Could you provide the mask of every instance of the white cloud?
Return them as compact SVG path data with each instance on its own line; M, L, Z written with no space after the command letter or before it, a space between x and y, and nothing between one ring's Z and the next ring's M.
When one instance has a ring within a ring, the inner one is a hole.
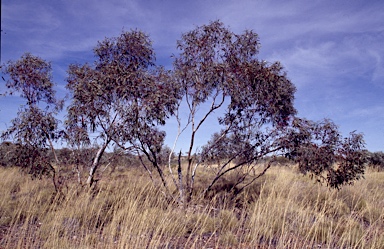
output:
M384 59L383 61L384 53L384 47L379 48L381 49L373 50L373 49L368 51L368 53L372 58L372 62L374 65L374 70L372 76L372 81L378 85L384 88Z
M288 49L280 49L276 48L269 58L269 60L279 60L286 66L290 76L296 79L298 87L303 87L320 81L326 86L341 83L346 79L363 78L376 81L383 79L383 67L382 58L384 50L380 48L381 44L381 40L371 38L377 34L358 34L337 38L329 38L325 40L316 42L308 41L302 41L302 44L298 44ZM375 50L377 48L381 50Z
M356 109L351 111L348 115L349 116L357 118L365 119L370 118L375 118L377 122L377 120L382 120L384 117L384 107L383 105L379 105L377 106L361 108Z

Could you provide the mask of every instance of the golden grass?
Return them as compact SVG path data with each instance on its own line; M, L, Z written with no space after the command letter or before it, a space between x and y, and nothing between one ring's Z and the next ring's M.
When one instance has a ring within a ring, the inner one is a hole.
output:
M219 194L209 200L205 199L194 202L185 210L172 203L167 202L159 189L155 187L139 169L130 169L111 176L102 178L94 189L81 188L74 182L64 189L62 194L55 194L50 180L33 181L13 168L0 168L0 248L378 248L384 248L384 172L367 172L366 177L352 186L346 186L340 191L328 189L315 183L307 177L299 175L293 169L286 167L273 167L264 176L239 197L232 199L230 195Z

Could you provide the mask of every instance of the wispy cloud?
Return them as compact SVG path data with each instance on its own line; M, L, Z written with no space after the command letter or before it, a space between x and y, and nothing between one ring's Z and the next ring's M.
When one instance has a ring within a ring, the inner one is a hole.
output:
M363 119L370 118L374 118L378 120L384 119L384 106L382 105L378 105L380 106L375 106L368 108L359 108L352 111L348 114L355 118L359 118Z
M372 80L377 81L382 80L382 57L384 54L383 48L381 48L380 39L371 39L378 34L368 34L346 36L342 38L332 38L317 42L314 45L310 40L305 44L298 44L288 49L281 50L277 49L270 55L270 59L282 61L289 71L297 76L299 87L307 84L314 83L315 78L322 81L325 84L333 84L337 83L337 77L353 78L357 75L368 77ZM318 79L319 73L323 75L323 79Z

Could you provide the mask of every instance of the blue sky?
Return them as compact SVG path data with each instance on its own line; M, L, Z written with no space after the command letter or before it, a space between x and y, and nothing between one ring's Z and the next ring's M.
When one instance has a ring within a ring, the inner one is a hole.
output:
M233 31L238 33L250 28L259 34L261 43L260 59L271 61L280 61L285 68L290 79L297 87L295 104L299 116L314 120L330 118L337 124L344 135L354 130L364 133L367 149L374 151L384 150L384 2L368 0L330 0L299 1L237 0L190 1L164 0L33 0L2 0L2 63L11 60L16 60L26 51L52 62L54 78L59 96L65 96L64 88L67 68L70 63L81 63L94 61L92 49L98 41L108 37L118 36L123 30L139 29L150 35L157 57L158 63L170 68L172 61L170 56L176 52L176 40L180 38L182 33L189 31L200 25L219 19ZM21 100L16 97L0 97L0 130L4 130L16 113ZM0 86L0 91L4 90L4 81ZM202 136L199 141L203 142L206 137ZM203 134L209 131L209 124Z

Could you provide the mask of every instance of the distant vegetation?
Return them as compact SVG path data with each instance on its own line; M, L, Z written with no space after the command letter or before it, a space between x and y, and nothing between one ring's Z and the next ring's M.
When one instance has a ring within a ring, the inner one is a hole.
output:
M367 160L370 166L380 171L383 171L384 169L384 152L380 152L382 151L378 152L367 152Z

